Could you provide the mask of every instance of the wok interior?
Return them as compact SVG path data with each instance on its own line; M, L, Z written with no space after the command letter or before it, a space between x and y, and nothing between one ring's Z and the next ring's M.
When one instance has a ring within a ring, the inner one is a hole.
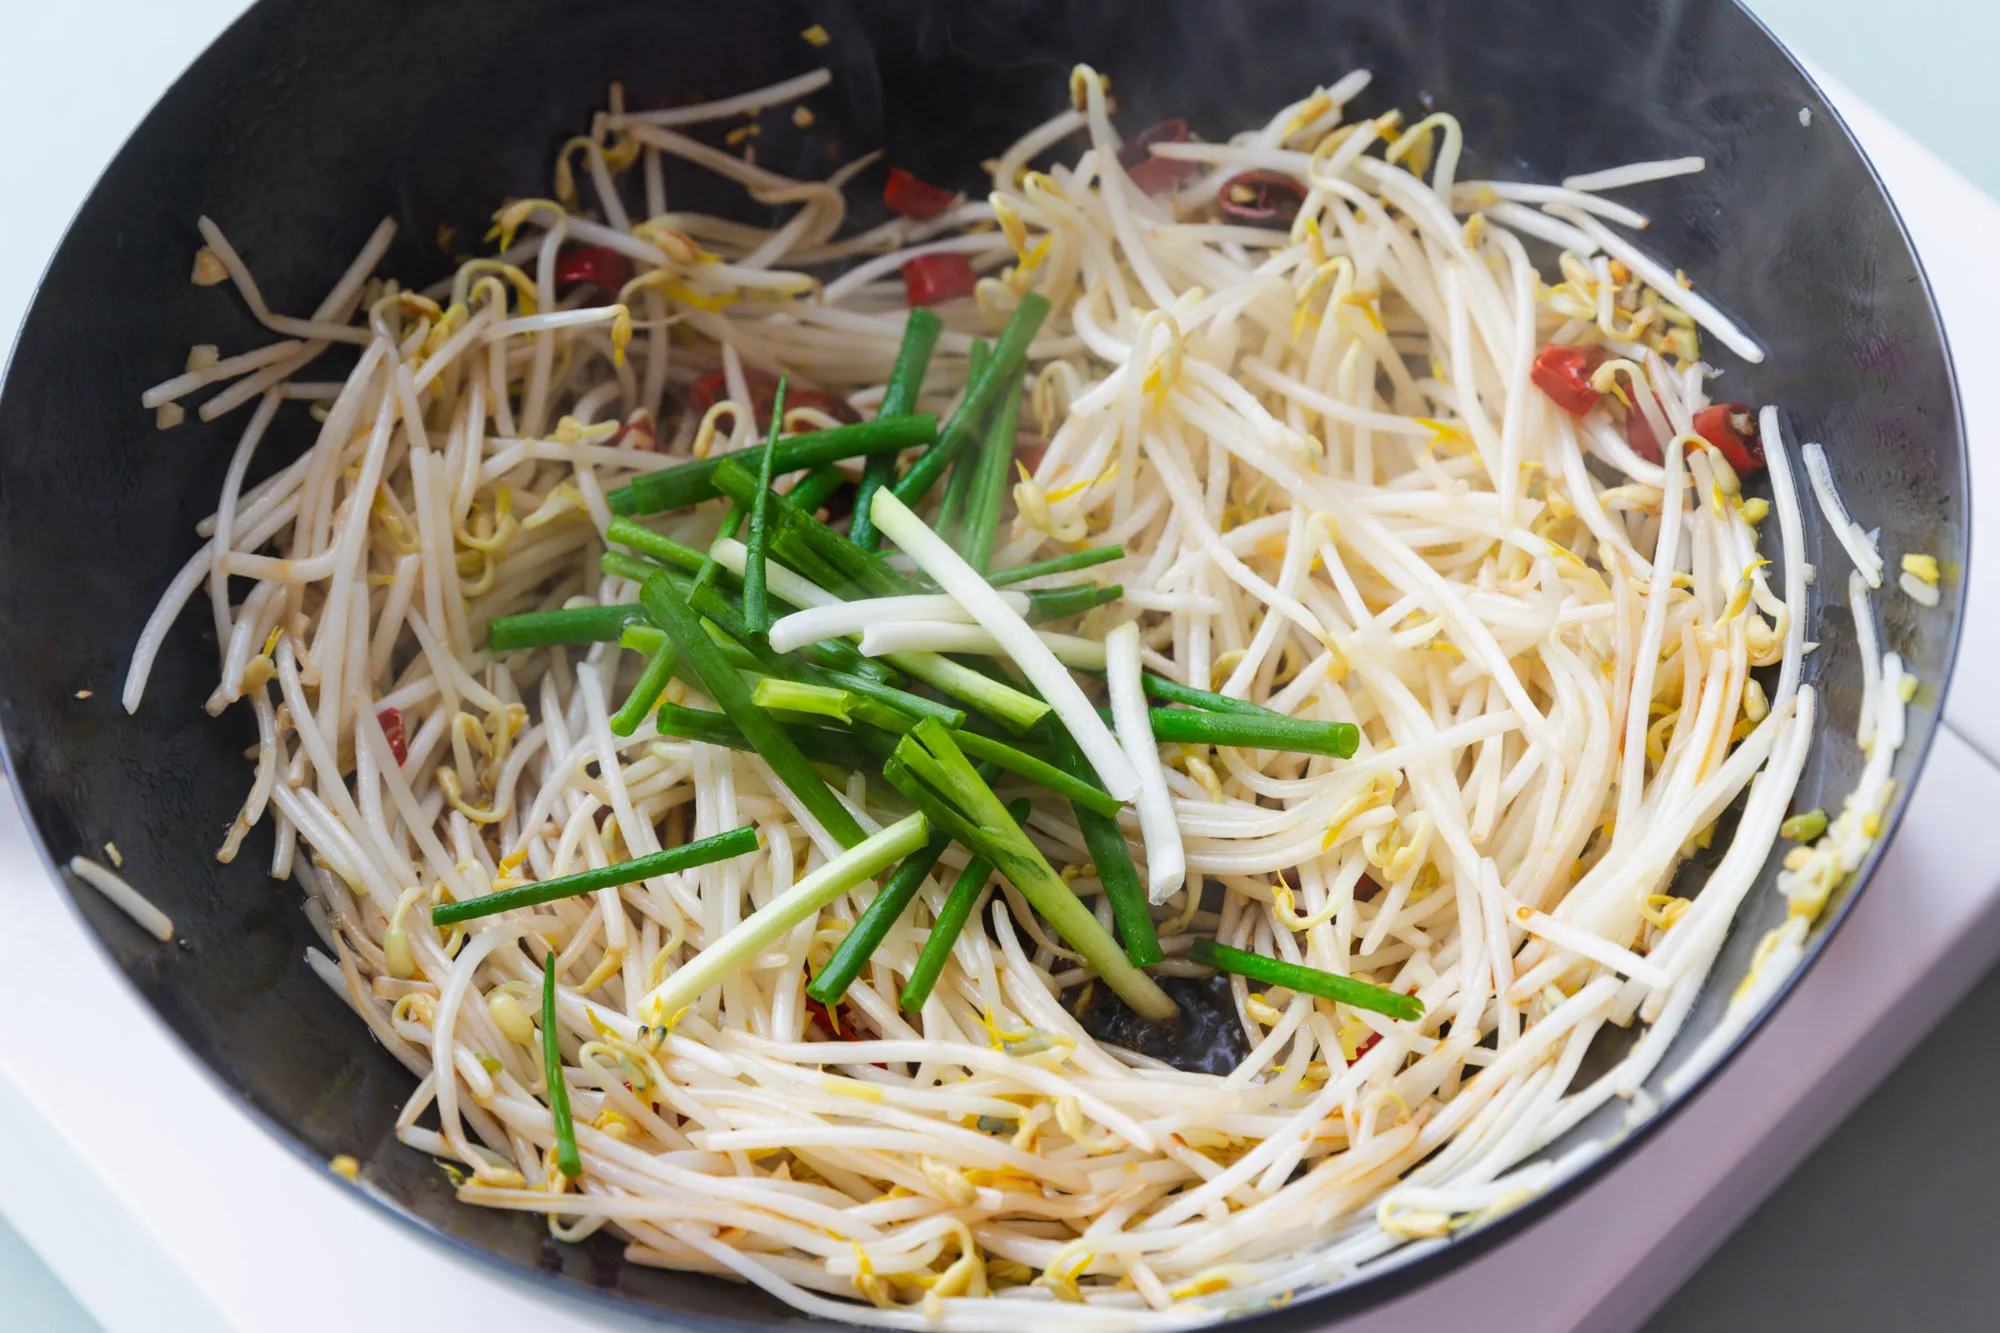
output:
M1948 363L1920 276L1890 208L1830 111L1781 51L1732 3L1626 8L1579 1L1473 7L1422 3L989 2L605 3L582 14L548 0L437 0L412 10L381 0L332 5L266 0L229 31L168 96L110 169L59 253L20 341L0 409L0 697L17 784L53 856L119 842L132 875L182 928L182 944L158 947L93 895L78 902L115 959L184 1042L309 1159L356 1155L371 1193L425 1226L506 1263L635 1300L689 1327L790 1326L805 1317L734 1284L625 1265L614 1241L558 1246L536 1218L458 1206L442 1171L391 1135L409 1079L301 961L311 936L295 886L266 878L270 835L260 831L229 867L212 857L240 797L253 728L238 709L216 724L200 708L213 680L213 627L191 614L174 629L136 719L115 706L132 639L208 512L241 421L154 432L140 390L178 371L188 345L256 346L261 335L229 291L188 285L197 214L226 226L277 310L309 308L385 212L403 224L385 273L418 283L446 271L439 233L469 249L503 198L545 193L554 153L622 80L632 107L726 95L828 64L836 73L811 132L765 132L759 162L807 178L874 148L929 179L978 190L981 162L1061 102L1070 65L1083 59L1110 73L1125 131L1177 114L1204 137L1223 138L1313 86L1365 65L1378 79L1357 109L1448 109L1465 123L1467 174L1542 181L1626 161L1703 154L1709 170L1621 195L1656 219L1643 243L1675 258L1771 350L1758 368L1710 351L1727 372L1716 396L1783 404L1801 438L1826 440L1849 505L1887 553L1929 551L1962 570L1966 538L1964 460ZM1808 558L1831 573L1812 588L1807 676L1822 689L1826 716L1797 803L1836 805L1861 766L1852 732L1861 675L1842 593L1847 565L1808 511ZM1937 612L1885 593L1885 641L1924 682L1896 768L1906 790L1925 752L1956 635L1958 579ZM1665 1075L1712 1025L1782 899L1754 891ZM1504 1222L1390 1275L1258 1318L1276 1329L1378 1298L1505 1231ZM772 213L692 171L667 180L673 205L767 223ZM306 447L312 423L288 411L261 455L267 471ZM1614 1104L1556 1148L1620 1131L1625 1108ZM880 166L855 187L857 225L873 222ZM1839 922L1857 878L1820 920L1818 939ZM817 22L835 39L821 50L799 36Z

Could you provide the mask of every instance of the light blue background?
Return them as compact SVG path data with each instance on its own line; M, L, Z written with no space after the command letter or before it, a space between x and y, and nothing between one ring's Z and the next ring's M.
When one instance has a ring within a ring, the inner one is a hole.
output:
M1792 49L1808 57L1989 193L2000 193L2000 74L1994 67L2000 52L2000 1L1985 0L1752 0L1750 7ZM97 1333L98 1326L4 1219L0 1217L0 1302L6 1327L43 1333ZM10 132L28 132L28 127L15 125Z

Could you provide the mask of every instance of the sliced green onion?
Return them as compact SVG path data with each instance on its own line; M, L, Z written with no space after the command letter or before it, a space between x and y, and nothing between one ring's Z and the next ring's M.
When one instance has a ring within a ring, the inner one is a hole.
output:
M600 568L603 573L641 583L653 572L663 567L659 563L623 552L607 550L600 554Z
M890 653L881 660L998 720L1017 733L1025 731L1050 711L1048 704L938 653ZM837 604L843 599L809 579L780 568L769 570L772 589L778 596L806 609ZM724 567L733 567L742 561L741 543L719 541L714 549ZM844 641L823 639L822 646Z
M1114 584L1106 586L1090 583L1028 593L1029 605L1025 618L1031 625L1082 613L1093 608L1123 598L1123 585Z
M988 582L993 586L998 587L1032 579L1077 571L1103 563L1123 559L1126 554L1122 545L1113 544L1088 549L987 574Z
M998 403L978 454L962 460L960 466L970 473L969 494L959 543L969 563L983 575L987 571L1008 486L1009 469L1014 460L1025 364L1014 371L1001 389Z
M633 549L654 560L679 568L688 574L698 574L705 556L703 552L657 532L630 518L619 516L613 518L605 533L607 541Z
M1394 1019L1412 1021L1422 1018L1426 1008L1419 998L1318 969L1260 955L1201 938L1191 942L1187 956L1195 962L1270 985L1384 1014Z
M979 624L969 624L959 620L943 621L892 620L869 624L860 637L860 651L871 658L909 651L925 651L972 654L989 657L1014 657L1012 640ZM1081 636L1034 629L1018 616L1015 622L1060 664L1086 670L1101 670L1105 663L1103 642Z
M649 656L639 678L618 710L608 720L609 729L617 736L632 736L664 692L674 673L678 658L670 645L665 644Z
M1051 711L1049 704L940 654L899 652L886 655L884 660L911 676L999 721L1017 733L1025 732Z
M828 684L838 687L862 698L900 711L913 720L933 716L948 728L955 729L964 726L967 716L965 711L894 687L869 678L849 673L829 670L823 673Z
M806 988L806 995L827 1006L837 1004L906 909L949 844L949 838L936 830L926 844L897 867Z
M557 951L551 947L545 955L542 1002L542 1055L547 1095L557 1145L556 1159L558 1170L566 1177L575 1179L582 1173L567 1085L564 1079L557 1022Z
M649 577L643 586L642 601L654 621L668 634L679 653L702 681L703 689L752 744L776 775L837 842L850 849L862 841L864 835L859 825L775 719L752 701L749 689L700 627L695 611L664 570Z
M751 693L752 701L762 708L833 717L844 723L852 723L858 699L846 690L763 675L756 682Z
M915 813L856 843L753 913L664 980L639 1006L649 1023L671 1023L709 989L748 964L749 960L844 894L925 845L931 832L922 814Z
M1108 898L1118 933L1129 961L1143 968L1161 962L1164 956L1134 860L1117 820L1072 801L1072 807L1094 868ZM1055 723L1046 726L1054 742L1057 762L1070 776L1081 779L1089 774L1087 761L1068 733Z
M647 713L659 701L676 668L678 657L671 645L664 643L651 653L638 681L618 711L608 721L609 728L615 735L628 736L634 734ZM671 544L697 559L694 592L698 596L712 584L717 570L716 562L664 537L658 537L661 542ZM743 510L733 505L722 526L723 533L733 534L743 519ZM652 537L659 536L623 518L613 520L612 528L623 523Z
M786 499L795 507L807 514L815 514L847 480L846 474L836 465L826 464L815 470L790 491L786 493Z
M496 618L488 623L487 647L494 652L507 652L536 647L615 641L628 623L645 618L643 608L634 604L615 604L600 606L579 606Z
M938 422L933 414L915 414L871 421L788 437L778 442L773 472L776 476L857 456L896 453L906 448L931 444L937 439ZM711 457L644 475L606 496L613 512L628 515L679 509L715 498L719 493L713 485L713 474L724 458ZM763 445L725 456L750 469L761 469Z
M761 842L754 827L746 825L722 834L603 867L432 907L430 915L433 925L444 926L631 883L724 860L757 850Z
M916 594L887 597L871 597L847 601L833 600L784 616L772 629L771 640L781 651L828 638L860 636L878 624L911 621L963 621L964 611L955 600L943 594ZM1001 594L1017 611L1028 612L1033 604L1022 593Z
M1210 713L1180 708L1158 708L1147 710L1155 741L1161 744L1200 744L1326 755L1342 759L1351 758L1359 744L1359 730L1354 724L1296 719L1276 714Z
M1113 991L1142 1017L1155 1021L1173 1016L1178 1007L1151 979L1132 965L1116 942L1055 872L942 726L926 719L896 745L896 769L885 763L883 772L907 794L924 811L935 807L928 802L943 799L956 806L963 818L945 826L970 850L989 859ZM885 534L901 543L894 529L885 525Z
M987 760L1001 768L1038 783L1082 808L1115 819L1122 804L1083 775L1073 775L998 740L974 732L955 732L953 738L968 755Z
M1066 668L994 588L955 551L927 527L892 490L879 491L873 502L877 526L987 630L1064 722L1083 749L1106 790L1123 802L1136 795L1138 780L1122 750Z
M790 505L788 501L764 488L760 494L772 496L773 521L782 521L786 532L811 554L811 558L871 596L890 596L920 591L920 586L886 564L878 555L862 549L820 521ZM756 504L760 493L756 478L734 462L727 461L714 473L717 486L739 504ZM812 568L800 570L811 579L822 581Z
M967 449L962 451L951 466L942 501L934 517L934 527L940 533L955 540L959 536L958 528L977 468L975 450ZM968 361L968 386L977 381L991 355L985 340L975 338L972 344Z
M956 457L978 434L985 419L1001 393L1025 361L1029 345L1051 308L1048 300L1037 292L1024 295L998 340L991 358L979 374L969 382L965 396L933 446L925 452L890 490L907 506L918 505ZM871 513L878 528L882 528L881 515L874 508L876 497L871 497Z
M900 1007L907 1012L919 1012L927 1001L994 868L990 861L975 854L956 878L933 921L930 932L899 998ZM1008 808L1009 815L1018 824L1026 819L1029 808L1028 801L1018 800Z
M657 576L662 578L697 615L714 624L726 636L755 658L761 671L790 678L809 674L811 669L801 657L776 654L750 633L734 602L710 586L704 585L698 576L692 579L673 571L656 569L648 575L648 581Z
M877 420L893 418L912 411L918 401L925 372L942 328L942 320L930 309L917 309L908 316L898 355L877 413ZM896 455L887 452L870 455L864 467L850 529L852 541L870 551L880 544L868 508L874 492L890 481L896 469Z
M721 713L662 702L655 713L657 729L662 736L672 736L747 752L755 752L755 748L734 723ZM845 731L824 727L787 725L785 729L793 741L810 762L852 770L865 754L856 744L856 736L863 734L860 729ZM880 747L871 747L866 753L872 755L877 748L886 753L893 744L891 737Z
M1210 711L1274 717L1285 716L1263 706L1210 691L1187 686L1150 672L1144 672L1141 678L1143 688L1149 696L1168 702L1184 704Z
M620 647L649 655L654 653L667 642L664 632L649 623L635 623L627 625L618 640Z
M765 636L771 624L765 570L775 499L771 490L777 453L776 447L783 420L783 407L789 375L781 375L774 396L769 437L761 458L755 489L749 501L749 529L745 544L747 553L743 581L744 618L751 634ZM742 497L733 497L739 505L744 502Z
M1139 623L1127 620L1105 636L1108 685L1117 738L1140 780L1136 803L1147 866L1149 903L1158 905L1184 886L1186 875L1186 860L1180 830L1160 758L1157 737L1153 734L1141 680Z

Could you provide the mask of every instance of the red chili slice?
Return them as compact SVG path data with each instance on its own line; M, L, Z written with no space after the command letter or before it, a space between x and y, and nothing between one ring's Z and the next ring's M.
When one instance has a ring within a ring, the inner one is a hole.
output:
M839 1038L843 1035L837 1008L828 1006L810 997L805 997L803 1002L807 1016L832 1037Z
M1740 402L1716 405L1697 412L1694 419L1695 433L1715 448L1740 477L1752 475L1766 466L1754 410ZM1627 413L1627 437L1634 451L1650 462L1663 462L1663 453L1656 435L1643 413L1634 408Z
M1295 179L1272 171L1254 170L1237 175L1223 184L1218 195L1220 210L1226 220L1242 225L1290 227L1306 197L1306 188Z
M1154 155L1150 149L1157 143L1186 143L1190 136L1185 120L1173 118L1148 128L1128 140L1118 153L1120 164L1143 193L1153 195L1169 189L1198 172L1199 163Z
M384 732L388 745L396 763L400 766L407 762L408 755L404 720L400 708L389 706L378 711L377 719Z
M793 384L787 387L786 412L803 407L815 408L844 423L856 423L862 418L844 399L830 393ZM761 370L745 368L744 375L760 430L767 430L778 381L776 376ZM701 415L728 396L726 372L716 371L704 377L688 388L687 399L690 409Z
M614 299L631 276L631 265L624 256L609 248L598 246L566 249L558 255L555 276L558 287L565 288L586 282L595 286L608 299Z
M641 451L658 452L657 434L651 411L643 407L633 410L617 432L606 441L607 447L621 447Z
M908 303L911 308L933 305L972 293L976 285L976 277L966 257L956 253L936 253L917 257L905 262L902 267Z
M1583 416L1596 406L1602 395L1590 385L1590 375L1604 359L1601 349L1549 344L1539 350L1531 368L1531 381L1560 407L1575 416Z
M1727 403L1709 407L1696 413L1694 419L1695 432L1717 449L1741 478L1750 475L1766 466L1754 410L1742 403Z
M915 220L924 220L937 216L955 205L958 199L957 192L927 183L901 167L891 167L883 193L884 205L902 216Z
M690 409L696 413L705 415L716 403L728 397L727 377L724 371L716 371L695 382L687 391L687 399ZM760 371L746 370L744 374L755 403L761 380L769 380L766 396L775 391L775 379Z
M1663 462L1663 451L1646 415L1637 406L1627 409L1626 420L1628 441L1635 452L1646 461L1657 464Z

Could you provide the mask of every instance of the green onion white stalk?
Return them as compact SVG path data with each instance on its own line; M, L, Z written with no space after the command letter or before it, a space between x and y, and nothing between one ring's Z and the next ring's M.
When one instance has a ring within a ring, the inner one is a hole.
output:
M804 921L812 919L831 902L922 847L929 834L924 816L913 813L856 844L750 915L655 987L640 1004L640 1012L653 1024L672 1024L689 1005Z
M770 638L775 651L788 651L830 637L860 636L872 626L893 622L913 621L930 622L969 622L969 614L952 598L939 594L867 599L834 603L792 613L773 624ZM1025 616L1030 601L1024 593L1004 594L1010 607Z
M1077 740L1107 790L1118 800L1129 801L1137 794L1137 779L1122 751L1063 664L993 587L888 490L877 492L873 502L873 520L886 537L904 550L924 573L958 601L992 637L998 648L1029 678Z
M1148 717L1139 658L1139 630L1136 622L1127 622L1110 631L1103 646L1111 704L1117 738L1138 777L1137 812L1146 853L1147 901L1157 906L1182 889L1186 879L1186 860L1181 835Z
M870 623L861 635L860 650L869 657L916 651L966 653L996 656L1011 656L1009 649L1015 640L993 633L983 625L913 619ZM1103 670L1105 660L1103 644L1077 636L1030 628L1029 632L1061 665L1087 670Z

